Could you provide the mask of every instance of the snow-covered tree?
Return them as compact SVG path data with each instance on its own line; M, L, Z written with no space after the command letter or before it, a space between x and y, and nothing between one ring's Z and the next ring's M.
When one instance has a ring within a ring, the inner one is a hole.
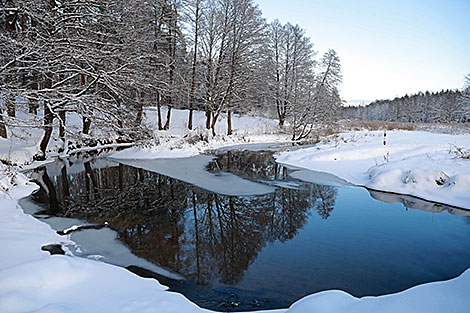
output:
M294 112L293 133L293 140L304 138L309 135L313 128L313 125L318 125L337 120L340 114L341 100L339 93L339 87L342 81L341 67L339 58L334 50L328 50L322 57L319 63L320 72L316 75L315 80L310 89L307 93L308 97L306 104L301 111Z

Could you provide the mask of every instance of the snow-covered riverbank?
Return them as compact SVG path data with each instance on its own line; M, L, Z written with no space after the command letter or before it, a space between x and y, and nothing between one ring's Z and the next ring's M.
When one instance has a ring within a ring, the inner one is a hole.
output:
M470 135L456 135L442 134L420 131L412 131L396 130L387 132L387 145L383 145L384 137L383 131L368 131L364 130L344 133L329 137L327 141L314 147L281 153L277 158L278 162L317 171L331 173L353 184L367 187L371 189L410 195L433 201L470 209L470 160L461 157L458 149L468 150L470 146Z

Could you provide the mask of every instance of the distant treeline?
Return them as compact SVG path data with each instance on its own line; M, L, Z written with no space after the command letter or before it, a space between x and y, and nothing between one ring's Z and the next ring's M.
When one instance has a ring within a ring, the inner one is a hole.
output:
M420 92L413 95L406 95L402 97L391 100L377 100L364 107L344 107L344 117L350 119L373 120L407 122L415 122L432 123L436 122L449 123L454 122L461 123L470 121L470 87L463 90L444 90L440 92L432 93L428 91L424 93Z

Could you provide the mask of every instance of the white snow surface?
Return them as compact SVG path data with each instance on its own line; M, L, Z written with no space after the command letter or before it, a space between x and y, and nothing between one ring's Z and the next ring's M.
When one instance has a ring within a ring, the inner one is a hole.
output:
M144 147L134 147L114 153L112 157L118 159L145 159L168 158L182 158L194 156L211 149L215 149L227 146L252 143L264 143L271 142L288 141L289 135L279 133L278 124L276 121L260 117L233 115L232 119L233 135L229 136L223 135L227 133L226 124L226 116L222 113L216 125L216 135L214 138L209 130L205 129L205 112L194 111L193 123L194 127L192 131L187 130L188 110L172 110L171 117L170 130L166 131L161 131L156 129L157 114L155 108L146 108L145 113L144 121L150 128L154 130L155 139L155 145ZM167 108L162 108L162 117L165 119Z
M8 162L13 165L21 165L26 163L33 159L33 156L38 153L39 149L38 144L32 144L28 142L21 142L0 138L0 160L4 160Z
M331 173L353 184L365 186L372 189L410 195L428 200L470 209L470 160L457 157L455 153L456 147L468 150L470 146L470 135L459 135L441 134L419 131L392 130L387 132L386 145L383 144L384 138L384 131L365 131L346 132L335 136L331 136L328 140L314 147L281 153L276 158L278 162L315 171Z

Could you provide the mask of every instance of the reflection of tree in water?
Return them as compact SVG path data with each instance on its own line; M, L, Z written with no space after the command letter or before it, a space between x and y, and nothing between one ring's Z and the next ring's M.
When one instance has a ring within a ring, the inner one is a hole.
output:
M317 200L314 206L315 211L324 219L327 219L330 215L334 208L335 202L337 195L337 189L329 186L313 185L313 189L315 189L314 193L318 196Z
M316 200L317 196L313 193L313 189L297 190L280 188L272 196L271 214L269 224L269 241L279 240L283 242L292 238L297 234L298 230L302 229L307 221L307 218L310 213L309 211L313 206Z
M55 186L56 192L48 192L48 203L56 208L52 213L61 216L78 218L97 223L108 222L112 228L118 232L120 238L135 254L204 284L215 282L231 285L235 284L243 277L243 273L256 258L258 253L266 244L277 240L284 241L291 239L303 228L312 209L318 212L323 218L327 218L333 208L336 196L336 189L328 186L307 185L298 190L278 188L275 192L267 195L235 197L209 193L165 176L122 165L99 169L92 169L92 163L84 163L84 171L71 175L67 175L67 167L62 167L61 174L51 179L43 170L42 181L43 190L34 197L43 203L45 190L54 190L51 186ZM282 173L287 171L281 166L269 163L263 175L278 179L273 173ZM251 160L250 171L260 169L268 158L263 157L258 163Z
M207 165L207 170L213 172L230 172L239 176L250 178L271 180L284 179L287 177L288 170L283 166L275 162L273 155L274 153L270 151L257 152L245 151L226 151L228 152L219 153L215 159Z

